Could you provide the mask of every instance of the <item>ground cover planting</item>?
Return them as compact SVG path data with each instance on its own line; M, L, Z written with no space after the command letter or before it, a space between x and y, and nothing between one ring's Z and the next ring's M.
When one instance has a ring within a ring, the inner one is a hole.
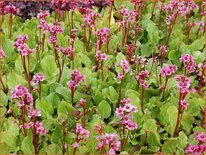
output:
M206 137L205 129L206 107L206 1L190 0L156 0L150 1L140 0L52 0L50 1L0 1L0 89L0 116L1 134L0 154L7 154L151 154L204 154Z

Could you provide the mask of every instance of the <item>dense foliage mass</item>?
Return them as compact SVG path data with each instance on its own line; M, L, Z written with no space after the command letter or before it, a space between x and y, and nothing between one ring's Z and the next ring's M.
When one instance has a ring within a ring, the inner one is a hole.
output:
M0 80L1 90L1 138L0 153L5 154L13 153L24 154L124 154L130 153L141 154L165 153L190 154L203 154L206 150L205 143L206 139L205 126L206 112L204 95L206 83L206 68L204 51L206 38L204 38L206 31L206 2L201 1L185 0L178 1L174 0L156 0L152 2L144 0L133 0L123 1L119 0L109 1L104 0L100 1L87 0L69 1L62 1L54 0L50 2L0 2L0 50L1 72Z

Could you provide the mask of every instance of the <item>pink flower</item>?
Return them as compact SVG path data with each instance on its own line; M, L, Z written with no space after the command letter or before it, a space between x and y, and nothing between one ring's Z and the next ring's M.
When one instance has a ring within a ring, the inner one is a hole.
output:
M101 53L100 49L99 51L96 52L95 57L97 61L101 61L106 60L108 59L107 55L105 53Z
M22 56L26 56L32 53L33 53L34 50L33 49L29 49L25 44L26 40L27 42L29 38L28 35L21 35L17 37L15 43L14 42L14 47L17 48L17 49L20 53Z
M78 147L79 146L78 142L75 141L73 144L73 147L74 149Z
M186 92L186 94L190 93L190 89L189 89L191 82L191 80L187 77L184 75L177 75L173 78L177 81L177 86L180 90L180 92L185 94Z
M64 148L67 149L68 149L68 144L66 143L64 143Z
M181 106L185 109L183 110L186 110L188 106L188 102L185 100L181 100L180 102Z
M39 74L35 74L33 77L33 80L32 81L33 85L36 85L45 80L45 76L43 74L37 73Z
M0 59L4 58L5 56L5 54L2 48L0 48Z
M180 59L180 62L183 62L184 65L186 70L190 72L188 73L191 73L195 71L196 64L192 56L193 55L183 54Z
M145 83L145 79L149 77L149 73L146 69L145 71L141 71L136 77L136 80L139 81L140 85L145 89L149 87L150 86Z
M200 142L205 142L206 140L206 134L202 132L198 133L197 133L195 137L196 140Z

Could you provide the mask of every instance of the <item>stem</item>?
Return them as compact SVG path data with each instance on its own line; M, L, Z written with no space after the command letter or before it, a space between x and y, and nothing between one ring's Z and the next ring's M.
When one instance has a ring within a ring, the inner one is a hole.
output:
M162 1L162 3L159 16L158 23L158 28L160 31L161 27L161 23L162 13L163 5L164 3Z
M114 2L110 1L110 5L109 16L109 29L111 26L111 22L112 10L113 3Z
M54 46L54 50L55 56L59 70L59 76L61 74L62 70L61 71L61 66L60 62L56 48ZM60 78L58 78L58 83L60 80Z
M43 33L42 42L42 54L44 52L44 48L45 40L45 33Z
M34 118L34 123L33 136L33 145L35 150L35 154L38 154L37 145L37 140L36 129L35 124L36 126L36 121L37 119L35 115Z
M103 65L103 61L101 61L101 69L102 81L104 81L104 74Z
M169 30L169 32L168 37L166 42L166 46L168 46L169 41L171 34L172 31L177 18L177 14L176 12L174 20Z
M181 108L180 101L181 103L182 94L180 93L178 104L178 115L176 124L173 136L176 137L177 137L179 124L180 122Z
M31 87L30 78L26 68L25 57L23 56L21 56L23 66L26 78L28 83L29 89L30 92L32 88Z
M74 104L74 91L75 90L71 89L71 102L73 106Z
M26 105L25 105L21 108L22 114L22 119L21 117L22 121L22 124L24 135L25 138L27 135L27 133L25 127L25 115Z
M164 86L163 91L163 96L162 97L164 102L164 97L166 89L166 88L168 81L168 77L166 76L165 86L164 84L163 88Z
M124 151L127 143L128 137L129 139L130 130L128 130L128 133L126 138L125 141L123 148Z
M71 20L71 24L73 30L74 27L74 11L72 11Z
M118 102L117 106L119 107L121 98L122 90L123 78L121 78L120 83L119 93ZM124 77L124 74L123 75Z
M12 22L13 16L14 15L10 14L9 24L8 31L8 35L9 39L11 39L12 33Z
M84 106L83 108L83 126L85 129L86 125L86 110Z
M153 20L155 13L154 15L156 4L157 4L157 0L155 0L152 10L151 20Z
M41 100L41 83L39 81L39 100Z
M201 127L204 128L205 124L206 110L206 106L203 111L202 109L202 114Z
M125 138L124 140L125 129L125 125L124 125L122 130L122 134L123 138L121 141L121 152L123 150L124 144L124 142Z
M144 89L142 85L142 97L141 108L143 115L144 113Z

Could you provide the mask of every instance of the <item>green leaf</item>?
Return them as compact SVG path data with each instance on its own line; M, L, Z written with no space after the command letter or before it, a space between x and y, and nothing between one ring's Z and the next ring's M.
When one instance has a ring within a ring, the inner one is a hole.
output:
M161 145L160 142L160 134L159 136L158 132L152 132L154 131L150 132L149 131L148 137L148 141L147 139L149 147L152 148L156 146L160 146Z
M32 141L32 138L27 136L28 137L25 137L23 141L21 146L21 150L22 150L24 154L34 154L34 149Z
M175 106L171 106L167 109L167 113L169 121L169 125L168 129L170 134L173 134L176 124L178 112L177 108Z
M44 117L49 117L53 115L54 111L53 110L52 104L44 100L38 101L40 100L36 101L36 108L40 110L42 115L46 116Z
M66 101L70 101L71 96L70 92L68 88L64 87L60 86L62 87L57 87L55 91L60 95L63 96Z
M187 137L184 132L181 131L179 134L178 141L178 145L179 147L184 149L186 147L187 141Z
M68 115L66 114L70 114L70 117L73 116L73 111L76 109L71 105L72 104L64 101L62 101L58 107L57 112L59 113L57 114L62 113Z
M177 141L174 139L170 139L170 140L165 142L162 147L162 152L167 154L171 154L176 152L176 147Z
M49 78L51 78L55 76L56 75L57 65L56 65L54 56L50 55L46 55L42 60L40 64L41 65L43 69L43 73L46 75L46 79Z
M145 132L145 130L153 131L153 132L157 131L157 127L156 122L154 119L150 119L146 120L146 121L143 125L142 132Z
M7 132L2 132L1 135L1 142L6 144L7 145L13 150L15 150L17 147L17 136L12 135Z
M186 132L188 135L190 133L192 128L193 128L194 117L190 114L186 112L184 112L182 116L181 123L181 124L183 127L183 128Z
M110 86L109 89L109 94L110 94L108 98L109 98L109 99L112 103L116 103L117 101L117 95L118 97L117 91L113 88L115 87Z
M141 56L146 57L148 57L152 54L153 50L149 42L148 43L141 45Z
M21 85L25 86L27 82L26 81L24 77L24 75L20 75L13 71L11 72L7 75L7 84L9 89L13 89L15 86L20 84Z
M59 148L61 147L55 144L50 144L49 146L48 144L47 150L47 154L62 154L62 151L61 150L63 149Z
M202 37L194 41L190 46L191 50L194 51L198 50L202 50L204 46L205 40L204 36L202 36Z
M181 52L180 52L177 50L173 50L169 51L168 57L170 61L172 61L175 65L180 66L179 58L181 57Z
M102 118L109 118L109 117L111 114L111 108L108 102L104 100L102 101L101 101L97 107L98 112Z

